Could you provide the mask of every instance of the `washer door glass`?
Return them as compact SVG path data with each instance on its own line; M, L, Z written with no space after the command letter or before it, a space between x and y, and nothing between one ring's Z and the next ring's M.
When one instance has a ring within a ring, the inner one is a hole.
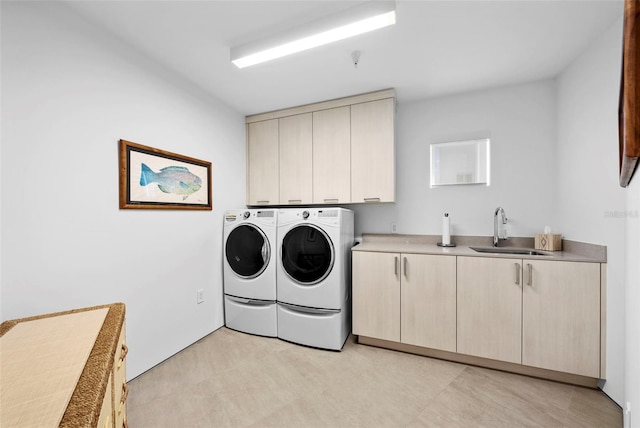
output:
M287 232L282 242L282 262L283 268L287 275L295 281L301 284L308 285L313 285L323 280L330 273L334 263L334 251L333 246L329 238L324 231L311 225L300 225Z
M235 273L241 277L248 279L254 278L261 274L266 268L269 262L270 256L270 247L267 239L264 233L258 228L252 225L240 225L231 231L227 239L225 249L225 253L228 264Z

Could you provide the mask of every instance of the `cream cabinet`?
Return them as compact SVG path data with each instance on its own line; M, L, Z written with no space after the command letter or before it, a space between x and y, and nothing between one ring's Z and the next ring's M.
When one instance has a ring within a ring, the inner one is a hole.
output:
M375 92L246 117L247 129L247 205L337 204L375 202L393 202L395 197L395 130L395 97L393 89Z
M351 105L351 196L353 202L395 202L395 144L394 139L395 105L393 97L381 100Z
M353 330L355 334L442 350L455 352L456 342L456 257L413 254L362 252L354 252L353 257Z
M353 305L352 321L354 334L367 336L392 341L400 342L400 254L392 253L362 252L354 252L352 259L352 271L353 279L352 283Z
M606 286L604 263L480 256L411 254L380 251L379 246L374 250L353 250L353 332L362 343L426 355L588 386L595 386L598 379L605 378L605 350L604 327L606 317L603 299Z
M456 257L447 256L412 254L402 254L401 259L402 263L401 312L401 342L408 344L455 352L456 348Z
M536 260L523 260L523 268L522 329L523 333L522 350L522 363L531 366L591 377L600 377L600 263L567 262Z
M313 204L335 204L351 202L351 158L350 131L351 127L350 106L345 106L313 112Z
M474 257L458 257L457 276L457 332L457 352L470 355L521 364L521 328L522 308L521 261L514 259Z
M276 205L280 202L279 191L279 119L272 119L248 124L247 129L247 205Z
M458 257L458 352L481 357L521 364L528 366L596 378L600 377L600 263L595 263L487 258L477 257Z
M279 204L284 205L307 204L312 203L312 113L297 115L279 118Z

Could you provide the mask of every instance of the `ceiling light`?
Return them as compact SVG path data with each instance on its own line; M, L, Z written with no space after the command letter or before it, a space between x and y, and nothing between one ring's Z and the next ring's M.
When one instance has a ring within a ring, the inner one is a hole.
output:
M253 65L354 36L391 25L395 24L395 1L367 1L360 5L347 9L341 13L329 16L323 19L306 24L289 31L278 34L274 36L231 48L231 60L238 68L242 68Z

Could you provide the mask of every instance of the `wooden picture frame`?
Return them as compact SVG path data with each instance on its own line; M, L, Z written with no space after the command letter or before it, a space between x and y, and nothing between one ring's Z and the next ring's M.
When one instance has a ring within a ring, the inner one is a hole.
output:
M624 11L623 50L621 84L619 107L619 178L621 187L627 187L636 169L640 155L640 79L638 75L640 70L640 0L625 0Z
M119 209L166 209L189 210L212 210L212 163L124 140L119 140Z

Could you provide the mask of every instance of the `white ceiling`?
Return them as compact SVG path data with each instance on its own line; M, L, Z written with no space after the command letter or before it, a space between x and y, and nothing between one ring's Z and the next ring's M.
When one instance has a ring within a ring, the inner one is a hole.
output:
M68 1L69 5L94 24L114 33L125 42L184 78L203 91L219 99L244 115L252 114L388 88L395 88L399 103L437 96L552 77L560 72L623 13L623 0L592 1L488 1L484 0L462 1L397 0L397 25L253 67L238 69L229 61L229 47L261 36L272 34L355 5L360 1L212 1L109 0L105 1ZM351 52L362 51L357 69L352 63Z

